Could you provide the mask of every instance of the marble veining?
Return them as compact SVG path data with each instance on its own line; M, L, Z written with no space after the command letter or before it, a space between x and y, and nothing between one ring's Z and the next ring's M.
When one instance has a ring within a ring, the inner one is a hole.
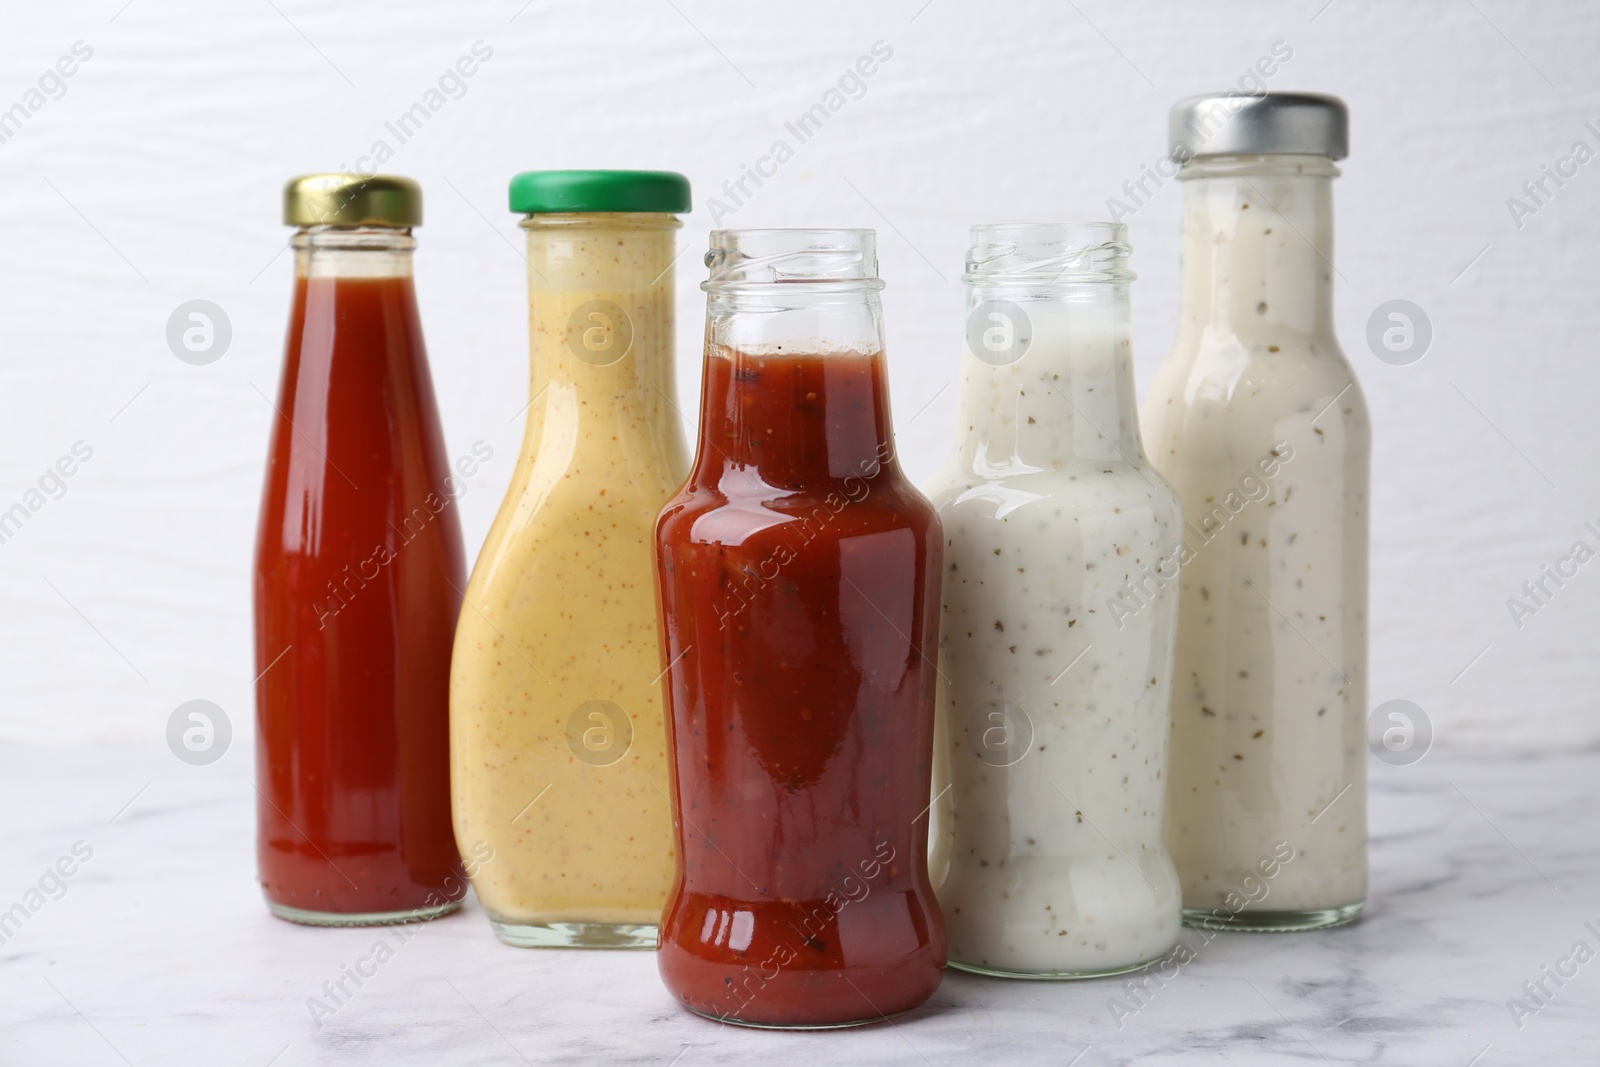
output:
M1075 983L1007 982L951 972L928 1005L887 1025L827 1034L782 1034L723 1027L683 1013L659 983L650 954L519 951L499 944L473 901L454 917L402 930L306 930L269 917L254 882L252 765L244 744L211 767L186 767L161 750L14 748L0 755L0 914L20 903L27 916L0 933L0 1064L292 1066L324 1063L725 1065L803 1063L1166 1065L1173 1064L1592 1065L1600 1053L1600 750L1498 753L1438 748L1411 768L1372 764L1371 904L1361 921L1336 931L1298 935L1184 933L1186 962L1162 972ZM66 856L71 877L45 877ZM1597 958L1577 961L1579 941ZM1529 1009L1514 1018L1512 997Z

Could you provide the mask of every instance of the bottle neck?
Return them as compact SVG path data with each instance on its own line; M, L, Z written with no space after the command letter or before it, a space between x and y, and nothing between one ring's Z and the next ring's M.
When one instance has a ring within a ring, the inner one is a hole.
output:
M550 386L597 395L659 401L671 395L673 378L674 286L675 232L681 225L673 215L649 213L607 214L538 215L525 219L530 309L530 397L538 399Z
M1339 174L1332 161L1322 156L1208 157L1188 164L1178 175L1185 185L1181 243L1180 342L1196 348L1204 337L1233 337L1246 346L1269 346L1278 341L1333 336L1333 220L1331 179Z
M962 367L959 434L963 468L984 477L1061 468L1079 462L1142 462L1133 378L1128 290L1125 281L1044 286L992 281L971 281L968 288L969 325Z
M673 215L648 213L606 214L536 215L525 220L529 291L530 354L529 403L522 455L528 459L548 446L568 463L625 476L628 471L659 467L669 481L681 470L682 441L673 367L674 337L674 234L680 224Z
M848 495L854 486L897 470L883 353L882 315L876 285L813 282L790 286L778 283L735 290L712 290L709 297L705 369L695 479L702 484L719 485L730 495L778 495L838 487Z
M347 278L352 279L413 278L413 252L417 243L409 228L316 226L299 229L290 241L295 252L296 272L298 278Z
M432 464L441 457L404 450L403 442L438 436L437 414L411 268L414 239L402 229L312 227L298 231L292 240L297 266L280 407L284 422L277 432L313 451L313 465L329 464L336 469L331 486L365 488L400 470L404 484L415 463ZM328 427L345 426L342 436L333 435Z
M410 360L424 351L412 266L415 240L406 229L320 226L300 229L291 240L296 266L295 294L291 316L291 372L319 382L326 378L337 352L346 373L377 377L387 373L413 374ZM309 394L327 390L325 383Z

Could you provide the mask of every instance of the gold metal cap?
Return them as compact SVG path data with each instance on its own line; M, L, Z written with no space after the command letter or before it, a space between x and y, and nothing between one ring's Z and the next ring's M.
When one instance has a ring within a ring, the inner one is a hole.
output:
M289 181L284 189L284 223L299 227L324 225L390 227L402 228L420 225L422 218L420 185L409 179L395 176L328 173L298 177Z

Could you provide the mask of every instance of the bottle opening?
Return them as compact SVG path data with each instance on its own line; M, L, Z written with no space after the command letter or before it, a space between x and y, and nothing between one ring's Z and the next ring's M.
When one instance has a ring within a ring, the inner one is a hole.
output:
M709 292L775 285L797 285L814 291L877 290L885 285L877 276L875 232L869 229L749 229L712 231L705 261L711 275L700 287Z
M972 229L964 279L969 283L1016 281L1034 285L1065 285L1095 283L1125 284L1136 277L1126 266L1131 252L1125 224L1110 222L1071 222L1063 223L1028 223L976 225Z

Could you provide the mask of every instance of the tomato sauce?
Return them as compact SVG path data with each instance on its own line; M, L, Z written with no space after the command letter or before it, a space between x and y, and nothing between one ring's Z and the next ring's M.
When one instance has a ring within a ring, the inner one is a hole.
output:
M411 277L304 277L297 278L286 361L273 428L256 560L258 862L262 886L275 913L302 921L337 922L450 909L466 890L451 826L448 749L448 667L464 572L461 538Z
M904 477L895 461L881 354L790 355L713 349L707 355L699 448L688 482L663 511L657 526L658 577L667 681L678 877L662 921L659 966L667 986L692 1010L734 1023L793 1027L847 1025L904 1012L932 995L945 967L945 935L926 867L941 536L935 511Z

